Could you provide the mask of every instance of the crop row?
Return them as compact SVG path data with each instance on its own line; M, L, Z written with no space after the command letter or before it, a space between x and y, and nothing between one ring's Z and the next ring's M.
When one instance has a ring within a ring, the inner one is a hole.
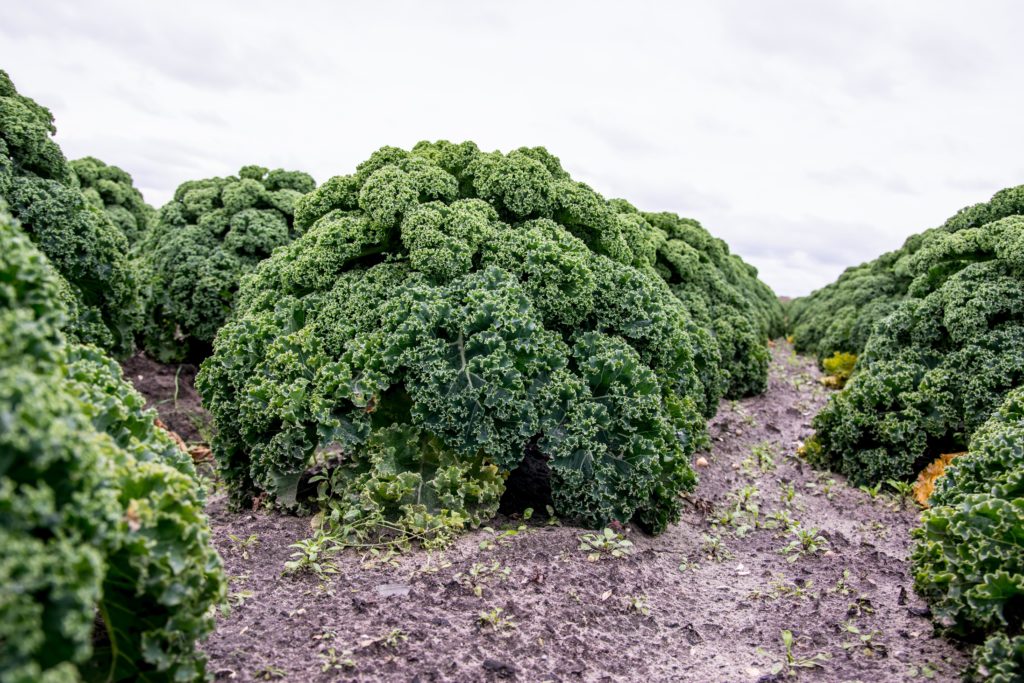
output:
M845 272L835 283L789 305L789 323L798 348L814 351L825 365L858 354L851 378L814 419L815 434L805 451L814 464L840 471L856 484L876 485L915 478L933 459L958 453L939 480L922 520L913 557L916 588L932 602L937 624L954 635L979 643L969 678L1003 682L1024 678L1024 410L1024 188L1002 189L988 202L965 208L939 227L909 238L903 248Z

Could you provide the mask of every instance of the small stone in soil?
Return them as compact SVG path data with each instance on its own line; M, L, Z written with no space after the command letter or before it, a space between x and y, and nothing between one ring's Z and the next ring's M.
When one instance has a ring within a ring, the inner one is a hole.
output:
M412 588L410 585L404 584L381 584L376 587L376 593L382 597L404 597L408 595Z

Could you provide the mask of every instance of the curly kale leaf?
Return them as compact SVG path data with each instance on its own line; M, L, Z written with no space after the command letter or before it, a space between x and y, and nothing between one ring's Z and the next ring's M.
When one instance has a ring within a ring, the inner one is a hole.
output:
M136 244L150 228L155 218L155 210L145 202L139 190L134 187L131 176L118 166L108 165L92 156L70 161L69 165L88 204L93 207L102 210L125 237L130 246Z
M970 452L952 461L930 500L933 506L922 514L922 526L913 532L916 540L912 555L916 588L930 601L937 623L954 634L974 640L989 639L975 651L975 667L986 680L1013 680L1012 675L1023 672L1020 643L1024 635L1024 498L1024 389L1015 389L988 422L973 436ZM994 657L997 652L1003 653L1003 659Z
M922 274L933 283L942 272L927 274L922 267L922 262L934 258L932 245L945 242L963 231L972 230L1008 217L1024 214L1024 185L1000 190L989 201L963 209L940 226L909 237L900 249L884 254L873 261L848 269L834 282L808 296L794 300L788 307L788 326L798 351L815 353L820 360L839 352L860 353L865 349L874 326L895 310L908 295L919 297L923 285L920 279ZM949 275L964 266L963 261L959 265L951 264L941 270Z

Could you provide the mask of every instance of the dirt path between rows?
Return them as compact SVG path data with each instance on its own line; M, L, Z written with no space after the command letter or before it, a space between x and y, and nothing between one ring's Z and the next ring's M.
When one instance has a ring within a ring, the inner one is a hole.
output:
M759 397L723 404L709 428L714 443L696 491L689 497L682 520L658 538L626 529L632 552L624 557L591 561L579 547L582 530L533 519L520 531L521 519L496 519L494 530L470 533L443 553L416 552L388 561L347 551L336 559L337 572L327 582L312 574L281 575L293 543L310 535L309 520L271 513L229 513L222 495L212 494L208 508L216 542L230 577L231 606L220 614L216 631L203 646L217 680L362 681L630 681L765 682L797 679L811 681L955 681L966 659L950 642L934 636L926 606L913 592L906 559L918 511L912 504L851 489L838 477L813 470L794 456L799 443L810 434L810 418L826 400L814 364L780 343L774 347L769 392ZM788 657L782 637L785 630L794 636Z

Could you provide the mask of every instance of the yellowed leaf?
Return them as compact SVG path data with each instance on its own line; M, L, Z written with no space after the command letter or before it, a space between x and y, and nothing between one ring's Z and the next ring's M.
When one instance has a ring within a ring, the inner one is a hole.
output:
M915 500L923 507L929 507L928 500L934 491L935 485L938 478L942 476L946 468L951 461L964 453L954 453L944 454L924 468L919 474L917 480L913 486L913 492Z

